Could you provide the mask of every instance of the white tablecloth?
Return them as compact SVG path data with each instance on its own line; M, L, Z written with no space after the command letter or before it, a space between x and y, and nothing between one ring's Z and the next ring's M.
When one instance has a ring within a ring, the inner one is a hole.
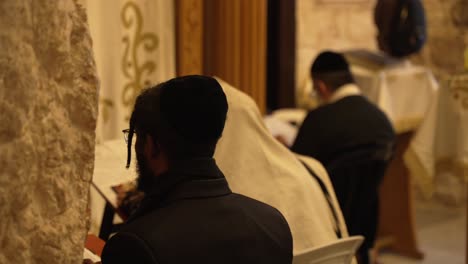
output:
M391 66L377 71L357 65L353 65L351 69L358 85L366 96L387 114L397 132L402 133L416 129L425 116L438 89L438 86L430 70L420 66L415 66L407 62Z
M459 203L463 200L464 194L465 182L468 181L468 74L456 76L449 80L443 82L442 88L436 92L427 115L420 126L405 155L405 161L409 168L411 173L421 188L426 197L430 197L436 193L451 202Z

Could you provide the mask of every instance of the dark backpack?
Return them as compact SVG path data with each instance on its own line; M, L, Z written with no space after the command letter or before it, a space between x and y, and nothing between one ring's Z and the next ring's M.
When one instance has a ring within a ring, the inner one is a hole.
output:
M380 47L384 46L383 50L390 55L396 57L402 57L410 55L419 51L425 43L427 38L426 27L426 22L424 8L421 0L379 0L375 12L376 23L381 37L380 41L386 43L381 43Z

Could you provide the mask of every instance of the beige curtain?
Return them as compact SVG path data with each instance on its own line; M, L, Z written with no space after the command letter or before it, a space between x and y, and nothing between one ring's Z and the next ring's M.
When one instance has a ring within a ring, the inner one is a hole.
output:
M201 73L214 76L219 76L245 92L253 98L263 113L265 111L266 99L266 76L267 0L176 0L177 38L178 75Z
M174 2L165 0L83 0L87 10L89 25L93 41L93 48L101 84L100 99L100 105L97 132L98 142L121 137L121 130L127 128L130 114L136 97L142 88L166 80L175 76L175 37L174 14Z
M205 72L210 75L214 75L219 76L252 97L260 108L261 112L264 112L266 107L266 67L267 13L267 0L239 0L235 1L227 0L206 0L206 5L204 17L205 19Z

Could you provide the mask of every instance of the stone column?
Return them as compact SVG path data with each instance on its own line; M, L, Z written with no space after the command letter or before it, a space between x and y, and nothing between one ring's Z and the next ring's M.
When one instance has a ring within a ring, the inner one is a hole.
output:
M62 0L58 1L0 0L0 7L0 217L0 263L81 263L84 242L88 225L88 193L93 170L95 127L96 123L98 82L84 10L74 0Z

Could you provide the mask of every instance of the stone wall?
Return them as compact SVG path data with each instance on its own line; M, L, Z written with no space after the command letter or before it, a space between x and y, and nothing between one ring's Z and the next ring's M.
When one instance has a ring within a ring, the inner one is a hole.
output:
M356 0L354 1L346 0L341 3L339 1L315 0L296 0L296 87L302 86L308 75L309 68L312 62L318 53L326 49L339 50L359 48L374 50L378 47L375 39L376 33L373 20L373 9L375 4L375 0Z
M88 192L93 169L95 128L97 108L97 77L91 49L91 40L88 32L84 10L72 0L62 0L58 1L2 0L0 4L0 213L0 263L81 263L84 241L88 225Z

